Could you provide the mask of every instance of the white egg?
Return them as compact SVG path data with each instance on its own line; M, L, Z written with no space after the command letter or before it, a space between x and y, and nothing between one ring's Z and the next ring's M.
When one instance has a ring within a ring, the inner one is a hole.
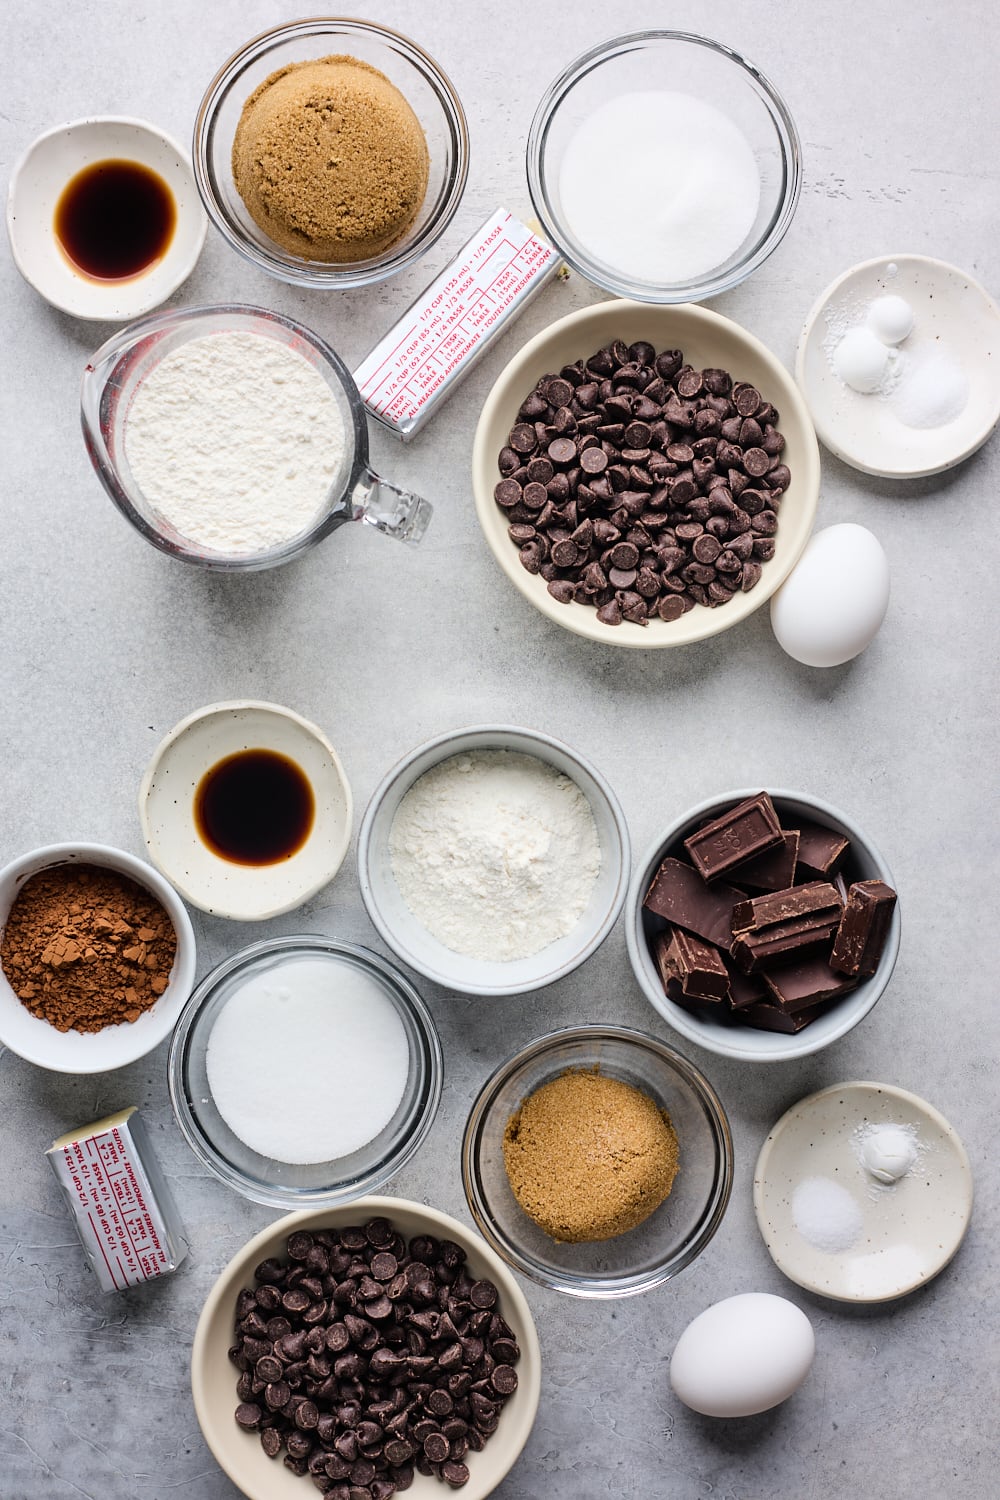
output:
M914 315L912 307L908 301L897 294L887 294L875 299L868 308L867 323L869 328L884 344L897 345L905 340L914 328Z
M833 667L853 659L871 643L883 622L889 602L890 584L888 560L879 540L865 528L853 523L841 523L817 532L808 543L798 563L771 601L771 627L785 653L803 664L816 667Z
M832 359L835 372L843 382L859 393L870 394L877 390L888 371L890 362L890 352L886 345L867 328L859 327L848 331L834 349Z
M712 1417L743 1417L766 1411L786 1400L803 1382L811 1367L815 1350L814 1332L807 1316L789 1300L772 1294L750 1293L731 1297L709 1307L687 1326L674 1349L669 1375L674 1392L689 1408Z

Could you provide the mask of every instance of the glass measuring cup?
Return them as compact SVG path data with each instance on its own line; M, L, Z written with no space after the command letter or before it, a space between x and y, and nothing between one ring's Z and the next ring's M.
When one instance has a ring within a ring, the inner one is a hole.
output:
M87 453L105 489L123 515L152 545L172 556L218 571L258 570L280 565L308 550L342 524L356 519L411 545L421 541L433 509L427 501L381 478L369 467L367 423L364 408L352 376L336 353L314 331L276 312L246 305L216 305L151 315L136 322L109 339L89 360L82 379L81 418ZM124 438L131 402L141 382L164 357L189 340L222 332L252 333L271 338L300 354L321 374L336 399L344 427L344 452L325 498L308 527L290 539L260 552L230 554L206 549L177 531L147 500L130 471Z

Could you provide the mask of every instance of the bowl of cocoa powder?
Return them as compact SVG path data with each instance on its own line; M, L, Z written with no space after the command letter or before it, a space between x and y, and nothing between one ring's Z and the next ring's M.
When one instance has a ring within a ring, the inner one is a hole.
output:
M145 1055L170 1035L194 983L196 958L195 938L188 912L172 887L150 866L126 852L106 845L73 843L44 846L17 858L0 870L0 1042L31 1063L58 1072L85 1074L111 1071Z

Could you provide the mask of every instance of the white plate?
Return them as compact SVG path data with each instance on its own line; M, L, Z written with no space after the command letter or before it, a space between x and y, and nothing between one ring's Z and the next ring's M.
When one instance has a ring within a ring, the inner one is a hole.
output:
M904 1089L872 1082L851 1082L827 1088L796 1103L774 1126L761 1149L755 1169L753 1191L756 1220L772 1258L781 1271L800 1286L823 1296L847 1302L878 1303L910 1293L936 1276L954 1257L969 1225L973 1198L971 1170L965 1148L953 1128L930 1104ZM817 1177L830 1179L849 1192L861 1214L862 1230L849 1250L829 1252L816 1248L793 1223L792 1198L802 1180ZM861 1164L856 1153L856 1130L868 1123L911 1126L920 1146L915 1167L892 1186L879 1186Z
M352 823L352 796L337 753L319 727L277 704L242 700L209 705L184 718L162 741L148 766L139 791L139 812L145 844L154 863L189 902L214 915L249 921L270 918L299 906L331 880L342 864L349 845ZM260 747L286 756L298 765L311 785L315 801L314 823L304 844L293 856L272 864L256 866L229 861L215 854L200 838L194 816L195 793L204 774L226 757Z
M983 444L1000 421L1000 310L980 284L954 266L920 255L887 255L852 267L827 288L810 311L797 348L795 377L807 400L818 435L829 450L852 467L881 477L912 478L944 471L965 459ZM900 347L903 356L933 349L948 353L969 378L969 401L954 420L935 428L923 429L906 426L893 411L891 398L857 393L844 384L831 368L828 348L833 330L862 323L872 299L887 293L899 294L911 304L915 317L914 331Z
M78 318L97 321L119 321L139 316L164 302L192 272L203 247L207 225L187 155L173 138L147 122L125 117L99 117L73 121L51 129L33 142L13 170L8 189L7 226L13 258L23 277L52 305ZM66 185L84 168L105 159L130 159L153 170L167 183L176 204L176 224L168 249L149 269L128 280L101 282L86 277L72 265L59 246L52 226L57 203Z

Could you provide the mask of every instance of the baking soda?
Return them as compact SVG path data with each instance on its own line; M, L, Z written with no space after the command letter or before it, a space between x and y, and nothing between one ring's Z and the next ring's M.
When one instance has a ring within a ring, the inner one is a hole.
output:
M209 1086L219 1114L237 1137L261 1156L291 1164L312 1164L347 1157L373 1140L392 1121L405 1091L409 1066L407 1034L394 1005L376 980L349 963L317 959L295 959L279 963L240 984L225 1003L211 1031L205 1060Z
M695 280L725 263L738 251L754 227L760 200L760 174L755 156L745 136L726 115L699 98L669 91L636 91L609 99L582 122L566 146L559 177L560 206L567 225L589 255L624 275L659 285Z

